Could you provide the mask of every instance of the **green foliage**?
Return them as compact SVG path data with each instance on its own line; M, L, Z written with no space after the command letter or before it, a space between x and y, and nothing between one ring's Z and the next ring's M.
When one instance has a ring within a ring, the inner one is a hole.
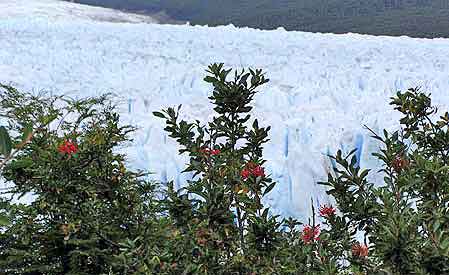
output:
M165 119L166 124L165 131L180 144L179 153L189 155L189 161L184 172L191 172L194 176L187 186L176 191L169 182L164 204L173 221L172 226L180 240L176 242L170 241L161 255L167 255L161 261L170 264L164 265L164 270L171 274L330 274L347 269L339 262L350 245L336 245L334 234L320 235L318 222L315 215L301 231L301 223L293 219L284 219L270 214L270 209L263 205L263 199L276 185L264 171L263 146L268 140L269 127L261 127L257 119L253 119L250 114L252 101L259 92L260 86L268 82L261 70L234 71L224 68L222 64L213 64L207 70L208 74L204 80L212 85L213 89L209 98L216 113L209 122L203 124L199 121L190 122L179 118L181 106L168 108L159 112L154 112L155 116ZM326 242L319 242L319 238L325 238ZM348 233L346 240L350 242L351 238ZM176 257L172 254L176 250Z
M345 156L339 151L333 158L337 165L323 184L336 201L336 208L325 204L316 210L312 205L312 217L304 224L292 218L282 218L273 214L263 201L276 184L264 170L263 146L268 142L269 126L264 127L251 116L251 103L263 84L268 82L261 70L232 71L221 64L211 64L204 80L214 87L209 97L215 113L209 122L182 120L181 106L167 108L153 114L165 120L165 132L179 144L179 153L189 157L184 171L194 175L183 188L175 189L172 182L160 185L145 180L144 173L127 170L124 155L117 153L117 148L129 141L128 134L135 129L120 124L119 117L105 97L74 100L64 97L33 96L5 86L0 102L2 109L1 115L9 121L4 133L8 133L12 150L2 170L3 179L15 185L5 194L17 195L34 194L35 200L29 204L11 204L7 199L0 200L1 213L0 224L0 272L11 274L296 274L449 274L449 113L440 114L432 105L430 98L417 89L397 93L390 104L403 115L400 121L404 129L391 134L386 131L381 136L368 129L383 146L373 154L383 162L384 185L378 186L368 180L369 171L358 166L354 150Z
M215 87L209 98L214 105L215 116L205 125L201 125L199 121L189 122L179 119L180 106L153 113L154 115L166 119L166 132L180 144L180 154L189 154L190 160L184 172L192 172L195 177L190 181L188 186L174 193L169 187L168 207L178 226L183 229L184 238L194 237L197 243L187 250L193 252L196 264L195 272L200 273L227 274L227 272L246 272L249 268L244 260L245 252L251 249L262 249L268 252L276 241L273 225L278 226L274 218L268 218L268 209L263 208L262 199L274 186L270 178L263 174L262 146L267 140L269 128L259 127L257 120L253 120L250 129L247 125L251 118L248 113L252 108L249 104L258 91L257 89L267 81L260 70L235 72L232 81L226 80L232 71L224 69L222 64L212 64L208 70L209 75L203 79ZM241 173L249 164L260 170L258 176L253 176L243 179ZM178 265L188 265L192 260L189 252L177 260ZM192 228L191 220L198 221Z
M1 126L0 129L0 152L4 157L8 157L11 154L12 146L11 138L10 138L9 134L4 126Z
M338 216L332 207L321 207L319 213L325 221L322 230L312 207L313 216L301 231L298 227L302 224L292 219L281 220L269 214L269 209L262 205L262 198L276 185L266 176L250 177L244 172L264 163L262 147L267 140L269 127L263 129L248 113L251 109L250 102L257 93L259 86L267 81L259 70L246 72L235 72L232 79L228 80L231 70L224 69L222 64L214 64L209 67L205 81L214 85L210 99L217 114L207 125L180 120L179 109L171 108L153 114L166 120L166 131L181 145L180 153L189 155L190 161L186 171L193 172L195 178L184 188L175 193L170 186L171 197L168 204L179 226L183 228L180 233L184 239L193 238L194 244L186 250L195 254L195 273L247 274L252 272L274 274L445 274L449 272L448 169L449 140L448 131L449 114L445 114L434 123L431 116L436 114L429 97L413 88L404 93L399 92L390 103L405 116L400 121L404 130L390 134L384 131L384 138L372 132L374 137L385 145L375 154L385 165L379 172L384 174L385 185L377 186L368 180L369 170L358 167L354 150L345 156L339 151L333 158L337 164L327 181L321 183L329 188L327 193L334 197L339 211ZM178 267L192 265L190 254L178 257ZM356 234L363 234L364 240L360 244ZM233 214L236 220L229 219Z
M400 121L404 129L390 134L385 130L382 137L373 132L373 137L384 144L379 153L372 154L382 161L384 165L380 172L384 174L385 184L379 187L374 185L367 180L368 170L362 170L355 165L355 157L352 152L347 156L342 156L340 151L334 158L339 165L323 184L330 187L329 193L334 197L345 221L347 230L363 230L366 242L370 245L373 260L370 267L388 274L449 274L449 176L448 171L449 155L449 116L447 112L436 121L432 118L437 115L437 109L432 107L430 97L416 89L410 89L403 93L399 91L390 104L403 115ZM331 222L332 226L339 224Z
M23 133L12 137L12 144L23 144L21 150L3 168L2 175L5 180L14 184L4 195L15 195L34 194L34 201L29 204L12 204L7 206L7 213L10 218L9 224L3 223L0 233L0 269L7 274L125 274L132 266L123 266L118 257L121 253L122 244L138 237L147 227L153 212L155 185L142 179L143 174L130 171L126 169L123 155L116 153L116 148L129 140L127 136L133 129L127 126L120 126L118 116L107 102L105 97L88 99L77 101L65 97L37 96L21 93L11 87L6 87L0 98L2 116L8 120L8 133ZM27 125L34 125L33 130L28 130ZM23 143L23 136L27 136L27 142ZM66 150L71 143L70 151Z
M33 134L33 128L32 124L28 123L23 127L19 129L19 133L22 133L21 137L14 142L14 145L10 134L5 126L0 126L0 171L4 167L6 163L12 159L30 140ZM9 202L4 198L0 198L0 226L5 226L9 224L11 219L7 213L10 208ZM11 87L0 84L0 89L5 91L5 93L9 94L13 94L17 92L16 90Z
M381 35L403 35L432 38L449 36L449 5L447 1L433 0L375 0L367 1L345 0L232 0L225 1L217 0L203 1L199 0L76 0L75 2L151 14L163 11L175 20L188 21L193 24L197 24L213 26L232 24L243 27L250 27L264 29L272 29L283 27L288 30L295 30L316 32L349 33L347 32Z

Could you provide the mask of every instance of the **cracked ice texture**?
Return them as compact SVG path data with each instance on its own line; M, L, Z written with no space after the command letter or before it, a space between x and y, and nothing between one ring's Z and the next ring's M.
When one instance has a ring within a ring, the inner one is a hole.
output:
M435 103L443 109L449 109L449 39L414 39L406 37L378 37L354 34L341 35L288 32L283 30L265 31L229 26L217 27L185 26L91 22L84 20L53 20L9 18L0 20L0 81L30 91L46 90L56 94L65 94L75 97L89 96L112 92L125 122L139 127L133 142L126 150L133 167L154 172L152 178L163 181L172 180L179 186L183 185L190 174L180 174L187 158L177 155L177 146L163 131L163 121L152 116L150 112L183 103L182 112L184 119L211 119L212 109L207 98L211 86L202 81L207 65L214 62L224 62L226 66L235 68L250 67L263 69L271 80L255 98L253 113L263 126L271 125L270 141L265 147L267 170L279 183L266 201L279 213L303 218L310 214L310 197L317 203L329 202L324 189L315 182L325 179L331 163L325 155L341 148L346 152L359 147L361 167L376 168L380 164L369 155L379 146L362 127L365 123L377 132L384 128L391 130L398 129L398 114L388 105L389 99L396 91L418 86L431 93Z

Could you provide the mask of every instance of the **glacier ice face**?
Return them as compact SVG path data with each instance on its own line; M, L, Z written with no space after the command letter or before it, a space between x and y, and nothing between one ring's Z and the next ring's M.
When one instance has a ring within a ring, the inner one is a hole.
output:
M74 97L92 96L107 92L113 92L124 122L139 126L132 145L125 148L133 167L154 172L153 178L164 181L171 180L181 187L190 175L179 173L184 169L185 157L177 155L177 145L163 133L163 121L152 116L150 112L183 103L182 114L187 119L209 119L212 109L207 98L210 87L202 81L207 65L214 62L224 62L226 66L235 68L250 67L263 69L271 80L256 98L253 113L263 126L272 125L271 140L266 146L267 170L279 184L266 201L279 213L303 218L310 214L310 197L318 204L330 201L324 189L315 183L324 179L332 164L326 156L340 148L347 152L356 147L360 149L360 166L373 168L379 165L369 154L379 146L363 128L365 124L378 131L384 128L396 130L398 116L387 103L396 90L419 86L431 93L436 104L444 109L449 107L449 39L415 39L404 37L380 37L352 34L340 35L277 31L265 31L227 26L213 28L196 26L178 26L147 24L126 24L63 20L51 21L7 18L0 20L0 81L30 91L45 90Z

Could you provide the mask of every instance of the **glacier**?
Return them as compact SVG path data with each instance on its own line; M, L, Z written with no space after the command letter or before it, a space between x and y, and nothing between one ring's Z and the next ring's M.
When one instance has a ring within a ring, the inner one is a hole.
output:
M380 164L370 155L379 145L362 126L366 125L376 131L398 129L399 114L388 105L389 99L396 91L418 86L432 94L433 102L442 109L449 109L449 39L420 39L405 37L370 36L350 33L341 35L284 31L282 28L270 31L224 26L216 27L181 25L165 25L137 22L124 23L97 21L88 18L56 16L35 17L31 11L28 15L0 16L0 82L33 92L46 91L56 94L64 94L76 98L111 93L124 122L138 127L133 143L124 148L132 167L152 172L152 178L163 182L173 180L177 186L182 186L191 175L181 173L187 158L177 155L177 146L163 131L163 121L153 116L151 112L182 103L182 118L206 120L212 117L212 107L206 97L212 88L202 80L208 65L215 62L223 62L228 67L238 69L250 67L263 69L270 81L255 98L253 114L263 126L271 125L270 141L265 147L268 173L279 183L266 201L279 214L303 219L310 215L310 198L317 204L332 202L318 182L326 179L332 164L327 156L340 148L346 153L356 147L360 167L378 169ZM379 181L374 172L370 179Z
M2 0L0 3L0 19L15 18L27 18L34 19L39 18L49 20L49 22L56 20L63 20L67 21L74 20L82 20L99 21L114 22L139 23L143 22L148 23L156 23L160 21L151 16L129 13L105 8L79 4L66 1L54 0Z

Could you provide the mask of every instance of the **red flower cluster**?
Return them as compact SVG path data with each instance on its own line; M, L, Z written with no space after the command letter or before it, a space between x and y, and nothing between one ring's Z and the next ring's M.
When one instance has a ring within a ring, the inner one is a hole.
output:
M314 241L318 241L319 239L320 230L319 225L315 226L314 228L308 225L306 225L303 229L302 235L301 237L305 244L309 244L309 243Z
M70 140L66 140L58 147L58 151L61 153L69 154L70 155L76 153L78 150L78 146Z
M249 162L241 172L241 176L243 179L247 179L250 175L252 175L256 177L265 177L264 168L252 162Z
M252 174L256 177L265 177L264 168L260 166L255 167L252 171Z
M220 154L222 152L218 149L214 149L204 148L199 150L201 151L200 152L206 155L212 155L212 156Z
M352 249L352 254L354 257L358 257L362 258L368 256L368 247L365 245L359 244L361 243L357 243L353 245L351 251Z
M324 205L320 207L319 212L322 217L329 217L334 215L336 211L336 209L331 206Z
M250 176L251 172L249 170L245 169L244 168L241 172L241 177L244 179L246 179Z

